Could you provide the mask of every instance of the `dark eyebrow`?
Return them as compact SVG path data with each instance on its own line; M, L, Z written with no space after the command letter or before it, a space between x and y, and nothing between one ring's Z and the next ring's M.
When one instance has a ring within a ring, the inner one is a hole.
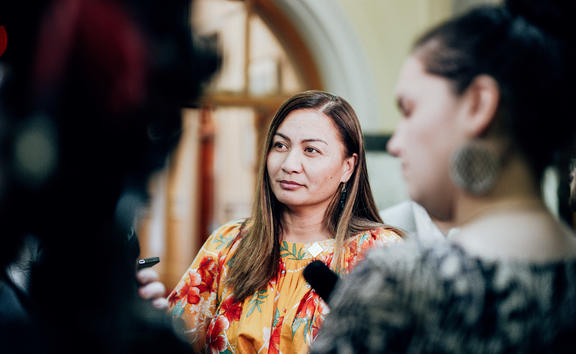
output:
M325 141L321 139L315 139L312 138L308 139L304 139L303 142L320 142L325 144L327 145L329 144Z
M277 135L288 141L290 141L290 139L286 136L280 133L276 132L275 135Z
M327 145L329 144L325 141L321 139L312 138L308 138L301 141L306 143L309 142L320 142L325 144ZM275 135L277 135L288 141L291 141L288 137L278 132L277 131Z

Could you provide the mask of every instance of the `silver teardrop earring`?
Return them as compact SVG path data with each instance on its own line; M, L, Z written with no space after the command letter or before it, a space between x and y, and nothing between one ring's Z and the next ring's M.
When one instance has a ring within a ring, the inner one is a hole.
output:
M455 151L451 163L450 177L456 185L472 195L479 196L488 194L493 188L501 170L502 164L502 158L497 148L485 142L477 140L473 140Z

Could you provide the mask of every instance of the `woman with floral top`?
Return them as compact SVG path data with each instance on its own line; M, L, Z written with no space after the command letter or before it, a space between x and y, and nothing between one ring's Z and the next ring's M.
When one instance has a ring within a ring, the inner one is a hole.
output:
M230 222L216 230L204 244L189 269L169 297L172 315L185 321L188 336L197 350L220 353L234 352L305 353L328 312L328 307L302 277L302 271L312 260L321 260L338 273L346 273L362 259L365 250L377 244L383 245L401 240L399 231L382 224L372 196L368 180L363 140L359 122L351 106L342 98L321 91L308 91L296 95L283 104L271 122L260 164L258 185L251 217L247 220Z

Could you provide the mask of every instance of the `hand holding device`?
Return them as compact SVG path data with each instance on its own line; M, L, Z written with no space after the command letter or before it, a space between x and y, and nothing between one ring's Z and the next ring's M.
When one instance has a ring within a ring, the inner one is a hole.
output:
M137 263L137 269L139 270L145 268L151 267L156 264L160 261L159 257L150 257L148 258L143 258L138 260Z
M139 285L138 292L140 297L151 302L153 306L159 309L164 310L168 308L168 302L165 297L166 289L163 283L159 281L158 273L153 269L149 269L151 267L159 262L159 257L150 257L137 260L137 267L138 269L136 275Z

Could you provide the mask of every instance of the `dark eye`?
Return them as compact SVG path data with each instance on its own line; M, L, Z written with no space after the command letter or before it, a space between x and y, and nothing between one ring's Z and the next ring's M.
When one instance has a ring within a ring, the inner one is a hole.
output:
M397 103L397 107L400 113L403 118L409 118L412 113L413 108L411 103L407 102L407 100L403 99L399 99Z
M280 142L274 142L273 145L274 150L283 151L287 149L287 147L284 143Z
M316 148L312 147L307 147L303 150L307 153L319 153L319 152Z

